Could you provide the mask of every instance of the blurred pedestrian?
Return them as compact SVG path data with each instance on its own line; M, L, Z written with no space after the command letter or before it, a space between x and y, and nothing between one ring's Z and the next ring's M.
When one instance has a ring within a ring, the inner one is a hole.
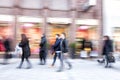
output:
M62 53L62 58L64 62L65 60L65 64L66 62L69 68L67 69L71 69L72 68L72 64L69 62L68 57L69 56L68 53L68 44L66 39L66 35L67 34L63 33L61 35L61 41L60 45ZM61 72L62 71L64 66L63 67L63 63L57 72Z
M60 58L61 65L63 65L63 62L61 53L60 42L61 42L60 35L58 34L56 34L56 40L53 46L54 52L56 54L52 54L54 55L53 60L52 66L54 66L54 65L58 56L59 60Z
M12 43L11 45L12 41L7 35L4 40L5 53L4 56L4 64L7 64L8 59L11 58L12 58L12 54L9 52L12 51L12 45L11 47Z
M21 68L24 61L25 58L28 64L27 70L28 68L29 70L32 66L29 60L29 58L31 54L30 48L29 45L29 41L25 34L21 34L21 38L22 37L20 44L19 42L19 45L22 49L22 53L20 65L16 68Z
M113 44L112 40L110 40L109 36L104 36L103 39L104 40L103 43L102 55L104 56L104 59L100 61L99 59L98 62L100 63L104 63L105 61L105 67L111 67L111 66L108 59L109 55L112 54L113 50Z
M45 34L43 34L41 38L41 41L39 45L40 47L39 55L40 61L40 65L45 65L46 63L47 51L47 40Z

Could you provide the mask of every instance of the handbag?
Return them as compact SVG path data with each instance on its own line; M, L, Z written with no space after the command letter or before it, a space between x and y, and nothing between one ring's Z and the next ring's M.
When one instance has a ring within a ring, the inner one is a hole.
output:
M109 63L115 63L115 58L112 53L109 53L107 57Z

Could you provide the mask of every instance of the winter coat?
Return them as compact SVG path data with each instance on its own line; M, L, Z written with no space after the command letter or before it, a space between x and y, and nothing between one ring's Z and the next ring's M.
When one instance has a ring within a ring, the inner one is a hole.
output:
M113 42L110 40L106 40L104 41L103 50L103 55L106 55L110 53L111 52L113 52Z
M41 43L39 44L40 48L40 52L46 52L47 48L47 41L45 36L41 38Z
M6 52L11 51L11 43L10 39L6 39L4 42L4 45Z
M28 40L26 41L21 41L19 44L19 45L22 49L22 53L23 51L22 56L23 57L28 58L31 54L29 45L29 41Z
M57 38L54 45L53 44L54 51L61 51L60 45L61 39L59 39Z
M66 39L61 39L61 49L62 53L67 53L68 51L68 44Z

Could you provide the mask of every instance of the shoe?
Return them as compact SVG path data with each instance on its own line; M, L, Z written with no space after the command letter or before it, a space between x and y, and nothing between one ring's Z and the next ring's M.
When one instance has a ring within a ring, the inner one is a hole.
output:
M101 60L97 60L99 64L100 63L104 63L104 60L100 61Z
M72 66L71 66L67 69L70 70L72 69Z
M17 69L21 69L20 65L18 68L17 66Z
M108 68L113 68L113 66L108 66Z
M100 63L100 60L97 60L98 63Z
M46 63L41 64L44 65L46 65Z
M108 68L108 66L105 66L105 68Z
M45 65L43 63L39 63L38 65Z
M28 67L25 69L31 69L33 67Z
M51 66L54 67L53 63Z
M49 65L49 68L54 68L56 66L52 65Z
M4 62L1 64L5 65L10 64L8 62Z
M55 72L62 72L64 70L58 70Z

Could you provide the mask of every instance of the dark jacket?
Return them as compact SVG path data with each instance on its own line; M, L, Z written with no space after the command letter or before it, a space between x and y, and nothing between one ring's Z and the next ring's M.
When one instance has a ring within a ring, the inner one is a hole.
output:
M22 49L23 52L22 57L25 57L26 58L30 56L31 54L29 45L29 41L28 40L26 41L21 41L19 44L19 45Z
M68 44L66 39L61 39L61 49L62 53L67 53L68 51Z
M11 43L10 39L6 39L4 42L4 45L6 52L11 51Z
M111 52L113 52L113 44L112 40L106 40L104 41L103 50L103 55L106 55L110 53Z
M59 39L57 38L54 45L53 44L54 51L61 51L60 45L61 39Z
M40 52L48 50L47 49L47 41L45 36L41 38L41 43L39 44L40 48Z

